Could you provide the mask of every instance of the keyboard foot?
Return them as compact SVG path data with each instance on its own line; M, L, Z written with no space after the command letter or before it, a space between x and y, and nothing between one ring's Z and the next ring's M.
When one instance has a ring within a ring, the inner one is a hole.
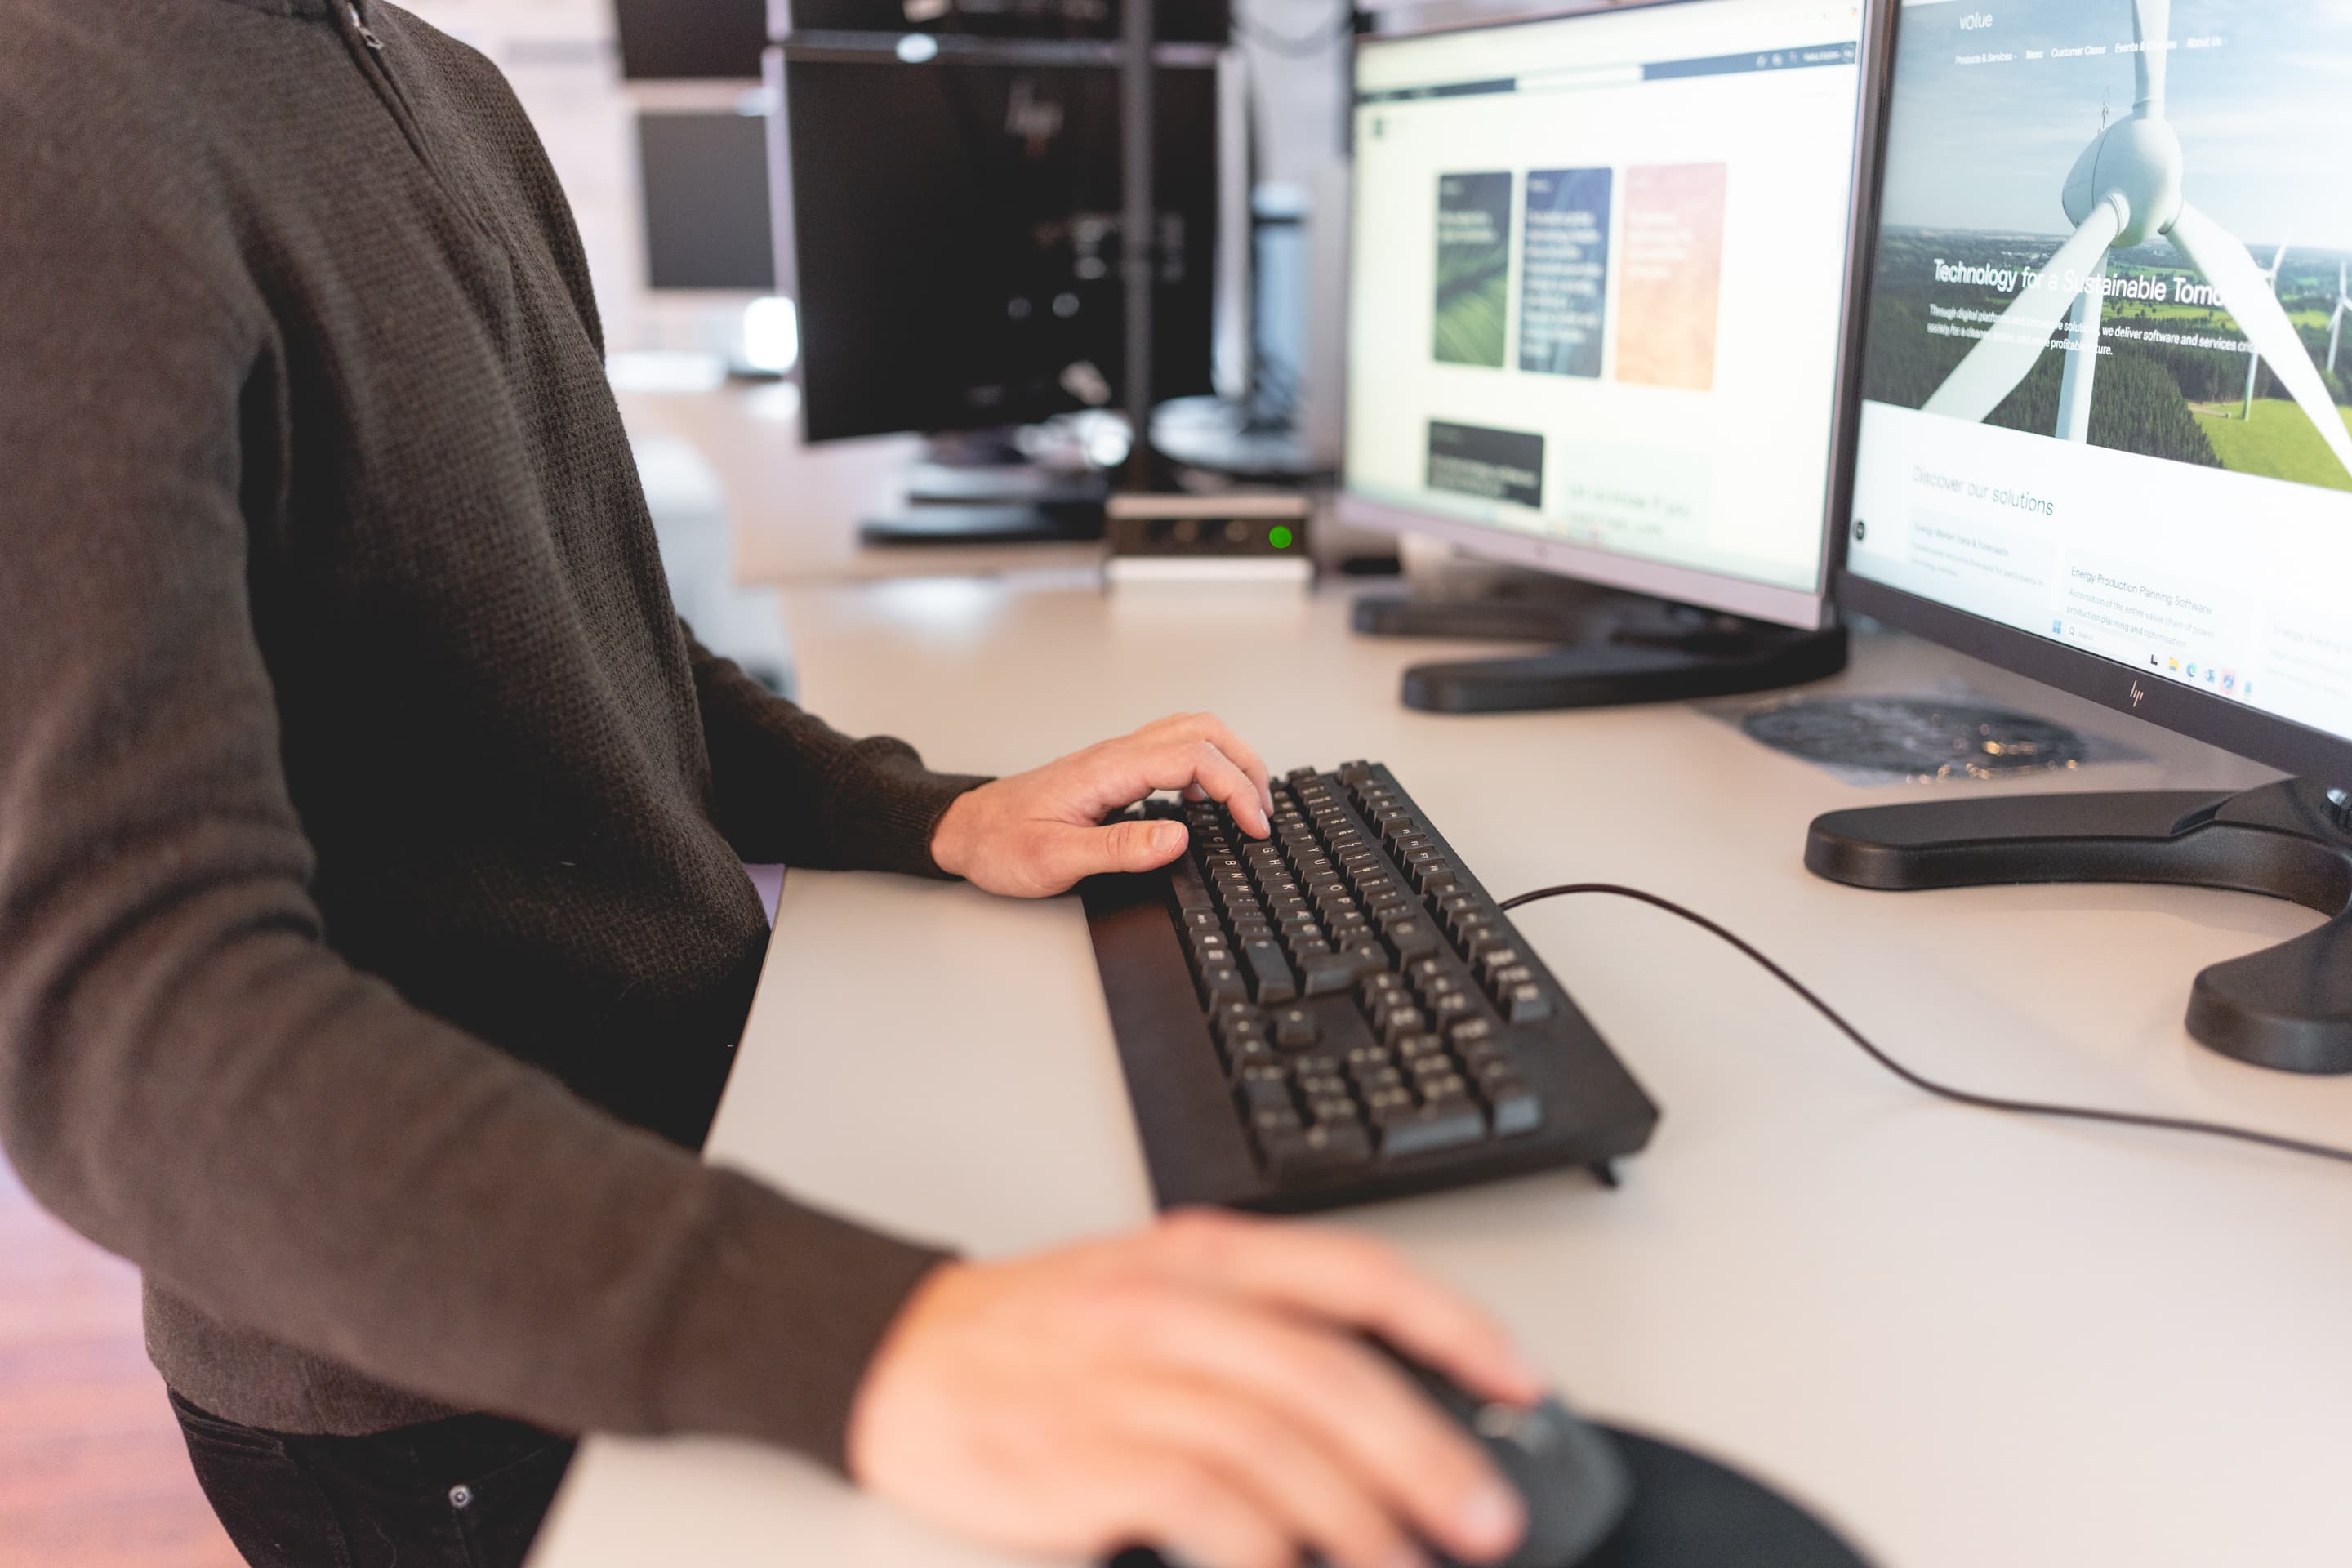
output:
M1603 1160L1592 1163L1588 1168L1599 1183L1606 1188L1614 1190L1620 1187L1621 1182L1613 1162Z

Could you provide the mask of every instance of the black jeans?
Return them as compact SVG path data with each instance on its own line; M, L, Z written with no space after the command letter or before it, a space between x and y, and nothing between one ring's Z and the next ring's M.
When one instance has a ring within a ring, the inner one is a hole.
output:
M573 1453L574 1442L519 1423L475 1414L367 1436L296 1436L262 1431L213 1415L175 1394L171 1396L200 1484L235 1546L257 1568L520 1568Z

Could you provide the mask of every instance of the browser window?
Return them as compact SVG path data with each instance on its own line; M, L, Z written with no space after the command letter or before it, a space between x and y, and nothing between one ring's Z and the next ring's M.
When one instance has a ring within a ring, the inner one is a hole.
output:
M1691 0L1367 44L1358 66L1347 484L1360 497L1799 591L1819 586L1853 186L1861 8L1821 0Z
M1916 0L1901 10L1866 340L1849 566L1862 576L2344 736L2352 729L2352 184L2334 161L2352 141L2352 11L2341 5L2250 5L2218 0L2021 0L1998 6Z

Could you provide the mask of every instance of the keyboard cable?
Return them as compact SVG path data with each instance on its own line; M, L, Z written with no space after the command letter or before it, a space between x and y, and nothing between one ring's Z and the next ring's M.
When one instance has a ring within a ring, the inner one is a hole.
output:
M1503 901L1499 907L1507 912L1543 900L1580 895L1603 895L1642 902L1692 923L1733 947L1788 987L1884 1068L1921 1090L1964 1105L2011 1114L2086 1121L2229 1139L2297 1154L2352 1164L2352 1150L2226 1124L2190 1119L1986 1095L1940 1083L1904 1065L1876 1045L1820 995L1758 948L1713 920L1662 896L1622 885L1594 882L1560 885L1536 889Z

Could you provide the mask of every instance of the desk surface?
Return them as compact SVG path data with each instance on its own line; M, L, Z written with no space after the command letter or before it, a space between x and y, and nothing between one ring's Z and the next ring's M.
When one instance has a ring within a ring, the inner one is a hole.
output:
M1808 1500L1889 1568L2338 1563L2352 1540L2352 1179L2319 1163L2153 1132L2017 1121L1935 1101L1883 1073L1746 960L1662 914L1598 900L1522 910L1521 928L1665 1110L1659 1134L1613 1193L1566 1173L1347 1214L1492 1307L1585 1408L1713 1452ZM1281 766L1385 759L1498 895L1574 878L1623 880L1690 902L1753 938L1919 1069L1986 1090L2223 1118L2338 1142L2352 1137L2352 1081L2296 1080L2226 1061L2193 1045L2179 1022L2195 970L2306 930L2314 916L2250 896L2158 889L2054 888L1887 896L1820 883L1799 862L1806 821L1822 809L1906 798L1843 784L1685 707L1459 720L1406 712L1393 699L1402 665L1444 647L1351 638L1338 596L1101 593L982 582L914 581L793 593L788 602L811 706L850 731L906 734L939 766L1010 771L1178 707L1215 707ZM711 1155L871 1221L992 1256L1141 1222L1150 1203L1080 909L887 877L794 873ZM883 1509L794 1458L726 1442L590 1442L534 1558L535 1568L993 1563ZM2128 741L2156 759L1985 789L2240 785L2264 776L2235 760L1899 637L1867 637L1843 686L1914 692L1958 682ZM925 984L882 984L873 961L883 949L921 956Z

